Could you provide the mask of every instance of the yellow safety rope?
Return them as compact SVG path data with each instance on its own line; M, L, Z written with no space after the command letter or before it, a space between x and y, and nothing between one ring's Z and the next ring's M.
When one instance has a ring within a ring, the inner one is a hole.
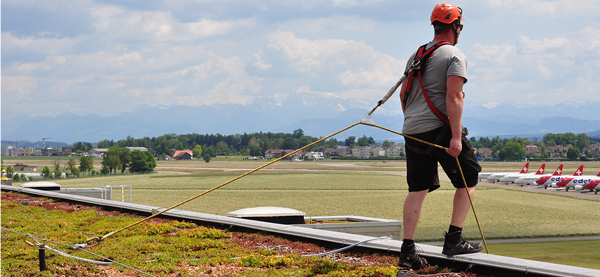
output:
M183 204L184 204L235 181L255 172L263 168L281 160L307 148L347 130L360 124L367 125L379 128L405 137L435 147L445 150L449 148L441 146L419 139L397 132L387 128L376 125L371 122L367 123L363 122L357 122L347 127L328 136L322 138L316 141L263 165L245 173L224 183L186 200L150 216L100 237L93 237L87 240L86 243L95 242L96 244L105 239L120 232L160 215ZM472 201L458 158L456 159L465 187L473 211L487 252L489 255L489 251L473 205Z
M109 237L122 231L132 227L166 212L188 202L206 194L222 187L232 182L244 177L276 162L281 160L320 142L347 130L361 123L359 122L352 125L330 135L322 138L314 142L294 151L287 154L277 159L263 165L257 168L243 174L220 185L215 187L195 196L175 205L141 220L119 229L100 237L94 237L87 240L86 239L86 243L93 242L99 242Z

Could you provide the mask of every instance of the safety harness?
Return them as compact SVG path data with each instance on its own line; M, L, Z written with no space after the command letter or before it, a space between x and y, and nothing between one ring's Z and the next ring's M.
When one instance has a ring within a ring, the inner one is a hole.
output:
M411 86L412 80L416 71L418 77L421 89L424 97L427 103L434 114L442 121L449 126L450 124L448 117L441 112L431 101L426 92L422 80L422 73L425 69L428 60L431 56L433 52L443 45L450 45L450 42L442 41L438 42L431 47L425 51L427 44L422 45L418 50L408 71L409 72L408 77L406 89L402 103L406 107Z
M422 73L425 69L428 60L431 56L433 52L443 45L452 45L448 42L442 41L435 44L425 51L427 44L421 46L414 57L412 64L405 73L408 77L406 89L402 102L403 106L406 107L410 91L411 85L415 72L416 72L423 95L428 105L432 111L441 121L445 123L443 128L435 139L433 143L439 143L450 129L450 125L449 118L438 109L431 101L424 87L422 79ZM430 146L424 149L408 145L405 146L416 153L428 155L435 149Z

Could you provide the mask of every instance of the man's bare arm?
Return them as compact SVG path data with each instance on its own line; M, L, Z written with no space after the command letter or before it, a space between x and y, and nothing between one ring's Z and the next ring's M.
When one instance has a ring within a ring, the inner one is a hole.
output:
M406 108L404 103L403 101L407 85L408 81L407 83L408 76L402 83L400 89L400 95L399 93L402 109L404 114Z
M446 109L448 114L452 134L452 138L450 142L450 146L448 150L446 150L451 156L456 157L462 152L462 122L463 100L463 89L464 79L463 77L451 75L447 77Z

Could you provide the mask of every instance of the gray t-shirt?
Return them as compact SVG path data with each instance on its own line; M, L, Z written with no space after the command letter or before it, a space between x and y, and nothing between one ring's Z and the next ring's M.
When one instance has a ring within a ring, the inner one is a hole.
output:
M467 70L467 59L463 52L456 47L451 45L445 45L440 47L432 54L427 62L425 70L422 74L422 80L426 91L432 103L443 113L447 116L446 105L446 85L447 77L453 75L465 78L465 84L467 80L466 68ZM404 115L403 133L408 134L417 134L427 132L443 126L444 124L432 111L428 105L423 95L416 72L412 81L411 87ZM415 52L408 61L406 69L411 65ZM434 45L434 42L430 42L426 47L427 50Z

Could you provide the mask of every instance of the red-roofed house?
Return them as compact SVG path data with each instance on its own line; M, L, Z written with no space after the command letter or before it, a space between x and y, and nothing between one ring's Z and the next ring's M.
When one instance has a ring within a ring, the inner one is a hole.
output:
M265 151L265 158L269 159L272 158L278 158L284 155L286 155L294 151L293 149L271 149ZM303 152L302 153L301 151L296 153L292 156L294 156L302 157Z
M278 158L282 156L283 149L270 149L265 151L265 158L269 159L272 158Z
M187 160L191 160L193 156L191 150L185 149L187 150L176 150L174 154L173 155L174 158L184 159Z

